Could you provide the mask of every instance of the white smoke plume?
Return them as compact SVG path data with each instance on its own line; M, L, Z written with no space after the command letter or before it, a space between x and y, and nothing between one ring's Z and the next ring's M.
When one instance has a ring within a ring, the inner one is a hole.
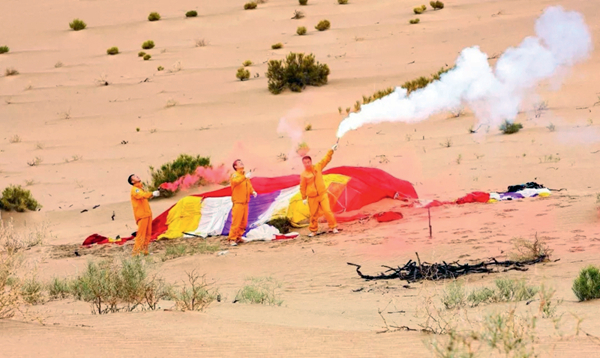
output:
M507 49L498 60L494 70L488 64L488 56L476 46L464 49L459 56L454 69L442 75L439 81L434 81L425 88L412 92L408 97L405 89L398 87L389 95L373 102L363 105L360 112L352 113L340 123L337 134L338 138L366 124L384 122L416 122L424 120L436 113L455 110L468 105L480 122L493 126L498 125L505 120L513 121L516 117L524 97L533 90L540 81L549 79L557 75L560 69L568 68L588 58L592 50L592 42L590 33L582 15L573 11L565 11L561 6L554 6L546 9L536 22L535 27L536 36L526 37L518 47Z

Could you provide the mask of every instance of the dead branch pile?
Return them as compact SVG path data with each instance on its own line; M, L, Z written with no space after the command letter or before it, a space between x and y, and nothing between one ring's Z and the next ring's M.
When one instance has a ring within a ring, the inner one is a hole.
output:
M381 266L388 269L378 275L365 275L360 270L362 266L347 262L348 265L355 266L357 272L360 277L366 280L383 280L396 279L405 280L408 282L415 282L423 280L430 280L434 281L446 279L452 279L469 274L506 272L511 270L524 271L528 270L526 266L549 261L549 255L541 255L534 259L523 261L499 261L494 258L490 258L477 264L461 264L457 261L449 263L444 262L431 264L426 262L421 263L417 252L417 262L410 260L402 267L395 268L383 265Z

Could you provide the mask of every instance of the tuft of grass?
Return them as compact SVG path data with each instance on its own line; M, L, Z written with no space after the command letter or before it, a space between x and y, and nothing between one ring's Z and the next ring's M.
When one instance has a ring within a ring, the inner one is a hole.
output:
M146 40L148 41L143 42L142 47L142 49L147 49L145 50L151 49L155 47L155 45L154 41L150 40ZM138 55L139 57L139 52Z
M286 234L290 232L293 226L292 226L291 222L287 216L275 218L265 224L270 225L278 229L281 234ZM286 159L281 161L286 161L288 156L284 154Z
M176 305L176 308L182 311L201 311L207 308L210 304L216 300L219 300L220 296L216 290L210 290L208 285L205 280L205 277L197 274L195 270L190 272L186 272L187 278L187 283L184 282L184 286L177 292L171 294L171 299L175 301Z
M8 53L10 49L9 48L8 46L0 46L0 54Z
M110 55L115 55L119 53L119 51L118 47L112 47L108 49L107 50L107 54Z
M461 164L462 160L462 154L459 154L456 160L456 162L459 166Z
M151 12L148 16L148 20L152 22L153 21L157 21L161 19L161 17L159 13L155 12Z
M185 16L187 17L185 18L196 17L197 17L198 14L197 11L193 10L186 12Z
M468 295L467 300L473 308L481 304L503 302L517 302L531 299L534 296L538 293L539 289L538 287L530 286L527 285L524 280L502 279L497 279L495 282L495 287L491 288L486 287L474 290Z
M14 68L10 67L12 68L6 68L5 71L5 76L15 76L19 74L19 71Z
M38 281L35 277L31 277L25 280L24 280L20 288L23 299L26 303L33 305L44 303L45 300L44 295L43 287L42 283Z
M305 126L305 131L311 131L312 129L312 123L311 125L310 123Z
M179 103L177 101L171 98L172 99L167 100L165 107L166 108L170 108L175 106Z
M292 19L300 19L305 17L304 13L301 11L295 10L294 13L294 17L293 15Z
M466 299L464 290L462 285L459 281L453 280L447 287L443 292L441 300L446 309L450 309L459 308L465 305Z
M69 24L70 28L74 30L75 31L79 31L85 29L87 26L87 24L83 21L79 19L75 19L70 23Z
M314 27L319 31L324 31L330 29L330 25L331 25L329 21L327 20L322 20Z
M572 289L579 301L585 301L600 298L600 270L597 266L589 265L581 270L578 277L574 280L573 284Z
M350 2L347 0L338 0L338 4L343 5L347 4Z
M9 142L14 144L15 143L20 143L21 141L21 137L17 134L15 134L15 135L9 138Z
M61 61L57 61L54 66L56 68L60 68L64 66L64 65Z
M149 54L147 54L143 56L143 60L146 61L150 60L152 56Z
M418 15L419 15L425 12L427 9L425 5L421 5L423 6L413 8L413 12Z
M550 132L554 132L556 129L555 125L552 123L551 123L546 127Z
M435 10L443 9L444 7L444 3L440 1L430 1L430 6Z
M71 289L69 281L66 279L61 279L57 277L54 277L51 282L47 285L46 289L51 299L65 299L71 295Z
M162 66L158 66L157 69L159 71L163 71L164 69L164 67Z
M0 209L10 211L24 212L28 210L32 211L36 211L42 207L33 197L30 191L22 188L20 185L10 185L4 189L0 198Z
M25 233L15 231L13 220L12 218L5 223L4 221L0 221L0 247L5 254L13 254L23 250L27 250L36 246L43 245L51 235L51 234L46 223L37 226Z
M308 0L299 0L299 4L303 6L306 6L308 2Z
M204 39L196 39L195 42L195 47L204 47L208 45L208 41L207 41Z
M538 258L544 255L548 261L553 251L548 246L544 240L540 239L536 235L534 240L527 240L519 237L512 239L513 247L509 255L511 260L520 262L533 260Z
M256 9L258 5L256 2L252 1L244 4L244 10L247 10Z
M151 166L150 168L151 181L147 184L149 191L155 191L162 183L174 181L185 175L194 173L198 167L210 167L210 157L192 156L185 154L181 154L174 161L163 164L158 170ZM164 191L163 196L168 194Z
M275 50L275 49L279 49L283 48L283 44L281 43L278 43L274 44L270 47Z
M412 24L417 24L421 21L420 20L419 18L417 18L409 20L409 23Z
M240 81L244 81L249 79L250 77L250 71L244 68L245 67L239 67L237 71L236 76Z
M247 279L248 284L238 291L234 302L237 302L254 304L275 305L280 306L283 302L276 291L281 285L269 277L265 278L251 278Z
M307 86L320 86L326 84L330 72L329 67L316 61L313 54L307 55L300 53L290 53L285 60L269 60L267 74L268 82L268 88L271 93L278 94L287 88L294 92L300 92Z
M446 148L450 148L452 145L453 144L451 139L449 138L447 138L445 142L440 143L441 146Z
M524 126L520 123L512 123L507 120L506 120L500 125L499 129L504 133L502 134L511 134L519 132L523 127Z
M0 256L0 320L12 318L18 310L19 311L23 301L21 294L20 283L15 277L16 272L20 266L22 261L22 257L14 251L8 250L1 255ZM0 243L4 243L7 236L11 234L6 232L4 222L0 220Z
M298 26L296 33L300 36L306 35L307 31L306 27L302 26L300 26L299 28Z
M562 304L563 300L553 300L553 297L556 291L555 289L548 288L542 285L538 293L540 302L539 307L539 311L543 318L550 318L555 317L558 306Z
M179 244L179 245L172 246L168 246L166 247L166 251L162 258L162 262L169 260L184 256L186 255L187 249L187 245L183 244Z
M138 57L142 57L146 55L146 53L142 51L141 51L139 52L138 53Z
M38 166L43 162L43 158L39 157L36 156L35 158L30 161L27 162L28 165L33 167L34 166Z
M248 67L252 65L253 64L251 60L247 60L242 63L242 64L244 67Z

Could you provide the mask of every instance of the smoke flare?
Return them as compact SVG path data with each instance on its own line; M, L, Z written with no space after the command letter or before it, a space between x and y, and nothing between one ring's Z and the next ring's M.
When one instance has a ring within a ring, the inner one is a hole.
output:
M445 111L454 111L466 105L472 110L480 122L494 127L506 120L514 122L524 97L532 91L539 82L556 76L560 68L570 67L588 58L592 50L592 42L589 30L581 14L573 11L565 11L561 6L554 6L546 9L535 23L535 36L525 38L518 47L508 48L498 60L494 70L488 64L488 56L476 46L463 49L456 61L456 67L426 87L413 92L408 97L406 89L398 87L389 95L368 104L363 105L360 112L352 113L340 123L337 133L338 138L366 124L384 122L403 122L408 123L422 121L434 114Z

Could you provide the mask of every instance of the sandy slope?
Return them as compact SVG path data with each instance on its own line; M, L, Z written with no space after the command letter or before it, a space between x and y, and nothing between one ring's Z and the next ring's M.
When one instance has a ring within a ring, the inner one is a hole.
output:
M302 9L295 1L272 0L253 11L242 11L243 1L198 2L153 0L144 2L50 0L44 2L4 0L0 3L0 45L8 45L12 52L0 56L0 70L15 66L21 75L0 78L0 188L33 180L30 190L45 207L39 212L13 216L19 225L48 221L56 237L47 245L78 244L90 233L127 234L134 230L125 179L132 171L146 177L148 165L160 165L181 153L209 155L216 164L240 157L265 177L299 172L298 158L279 163L277 155L290 152L292 142L275 131L280 118L286 116L302 126L311 122L315 130L303 134L314 156L320 156L333 144L340 119L337 108L351 107L361 96L432 72L453 61L460 49L477 44L492 57L532 34L535 18L549 5L558 4L584 13L596 44L600 29L597 4L591 1L447 1L444 11L427 11L416 26L407 25L416 2L383 0L377 1L352 0L346 7L331 1L313 0ZM419 333L374 334L383 325L376 311L391 301L408 311L398 322L415 328L419 295L391 283L396 288L357 294L351 290L370 285L359 280L346 261L365 264L365 269L374 270L381 264L404 264L417 250L425 261L469 259L501 254L513 236L546 236L561 261L511 276L552 283L565 301L562 311L590 315L583 325L588 332L600 336L600 325L591 313L599 304L577 304L569 288L573 277L584 263L598 263L598 217L593 203L599 190L597 165L600 134L596 84L600 79L600 59L596 50L590 59L566 74L562 90L553 92L546 83L528 102L519 118L526 128L516 135L469 135L468 128L477 121L468 113L456 119L444 114L415 125L387 124L365 127L344 137L331 165L376 166L413 183L421 197L449 200L471 190L501 190L511 184L534 180L553 188L569 189L549 199L432 210L435 238L429 241L423 212L405 211L406 220L391 225L351 224L340 237L282 244L253 244L231 250L227 256L187 257L159 265L168 280L179 281L190 267L196 267L232 298L246 276L272 276L284 283L284 308L250 307L221 302L204 314L163 312L92 317L86 304L55 302L39 308L52 324L45 326L0 321L0 346L11 356L49 355L54 356L95 355L98 349L110 354L162 356L168 355L249 356L408 356L429 354ZM290 51L312 52L332 69L328 86L274 96L267 91L266 60L283 57ZM30 252L41 278L75 274L90 257L52 259L49 245ZM557 342L556 355L588 355L598 349L586 338ZM260 77L241 83L234 78L236 70L247 58L256 63L249 70ZM149 62L136 57L142 42L151 38L156 44ZM77 16L87 21L87 30L71 32L67 23ZM531 109L539 100L547 100L551 109L536 119ZM152 202L154 213L159 213L174 203L177 198ZM319 34L313 26L324 17L332 22L332 29ZM364 210L373 212L398 206L387 200ZM153 24L145 20L149 11L158 11L164 19ZM296 8L307 13L303 20L290 20ZM200 17L184 20L184 12L196 8ZM105 50L118 45L121 54L107 57ZM295 35L297 25L310 29L306 37ZM424 284L423 294L435 293L438 285ZM38 167L26 165L37 156L44 160ZM284 42L284 50L270 50L271 43ZM207 39L207 47L195 47L196 39ZM453 144L449 149L439 145L449 138ZM9 143L15 134L21 137L21 143ZM165 108L168 100L177 101L177 106ZM545 128L551 122L557 127L554 133ZM109 86L98 85L99 78L109 82ZM492 282L473 278L475 284Z

